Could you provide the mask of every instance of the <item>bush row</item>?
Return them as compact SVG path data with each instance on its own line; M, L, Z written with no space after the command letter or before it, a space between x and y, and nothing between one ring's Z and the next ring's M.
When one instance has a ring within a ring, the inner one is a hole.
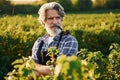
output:
M42 76L37 77L35 73L34 72L35 68L35 64L32 58L30 57L24 57L20 59L15 60L12 64L13 66L14 64L14 70L13 70L6 75L5 79L7 80L11 79L12 80L18 79L33 80L67 80L119 80L120 78L120 59L120 45L118 44L112 44L110 47L111 51L109 55L108 56L104 56L100 51L94 52L92 52L86 49L81 49L77 54L77 56L68 56L68 57L64 55L60 55L58 59L54 62L55 68L53 74L54 75ZM54 55L56 50L53 50L54 48L51 48L52 50L49 49L50 51L49 55Z
M99 51L103 53L105 55L109 55L110 52L109 47L112 43L119 43L120 45L120 14L115 14L111 12L108 14L109 13L105 14L77 14L79 13L73 14L67 14L64 20L63 25L64 30L68 30L67 29L71 31L71 35L75 36L77 38L79 45L79 51L81 48L85 48L90 50L91 51ZM11 62L18 58L22 57L23 56L27 56L31 55L31 51L33 44L38 37L42 36L45 32L45 31L40 24L40 23L37 22L37 16L35 15L23 15L9 16L5 16L5 15L0 18L0 57L1 55L0 62L1 66L0 67L0 77L3 77L8 71L12 69ZM5 63L4 65L2 64Z

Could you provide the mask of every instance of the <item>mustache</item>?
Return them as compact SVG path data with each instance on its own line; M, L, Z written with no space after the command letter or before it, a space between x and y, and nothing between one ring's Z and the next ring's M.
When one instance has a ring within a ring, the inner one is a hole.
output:
M57 27L62 30L61 25L62 24L51 24L50 27L58 26Z

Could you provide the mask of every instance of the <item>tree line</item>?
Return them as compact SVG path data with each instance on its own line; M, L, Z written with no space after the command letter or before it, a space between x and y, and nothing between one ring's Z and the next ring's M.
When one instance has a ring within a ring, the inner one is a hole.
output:
M14 14L19 13L23 14L22 13L26 14L26 13L28 14L37 13L38 10L40 6L44 3L54 1L59 2L65 9L65 11L71 11L69 12L74 11L84 11L99 10L106 10L110 9L108 10L115 9L120 9L120 5L118 4L120 4L120 0L47 0L37 1L37 0L34 2L32 3L34 4L25 4L17 5L12 3L8 0L0 0L0 14Z

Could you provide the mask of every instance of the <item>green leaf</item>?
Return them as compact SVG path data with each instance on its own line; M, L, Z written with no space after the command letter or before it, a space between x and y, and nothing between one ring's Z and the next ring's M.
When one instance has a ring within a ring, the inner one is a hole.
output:
M13 63L12 61L12 65L18 64L22 64L23 63L23 59L19 59L15 60Z
M22 66L18 64L13 66L15 67L13 68L18 68Z
M23 72L23 76L27 77L28 75L32 73L32 70L27 68L23 68L22 70Z
M119 64L116 68L116 72L120 74L120 66Z

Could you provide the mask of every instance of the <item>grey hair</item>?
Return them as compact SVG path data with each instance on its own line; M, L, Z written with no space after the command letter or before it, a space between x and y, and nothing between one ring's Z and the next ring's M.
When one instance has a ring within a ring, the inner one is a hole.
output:
M58 11L59 15L63 18L65 14L64 9L59 3L55 2L48 2L50 3L45 3L45 4L41 6L38 12L39 16L38 20L41 22L42 25L45 20L46 16L46 11L50 9L54 9Z

